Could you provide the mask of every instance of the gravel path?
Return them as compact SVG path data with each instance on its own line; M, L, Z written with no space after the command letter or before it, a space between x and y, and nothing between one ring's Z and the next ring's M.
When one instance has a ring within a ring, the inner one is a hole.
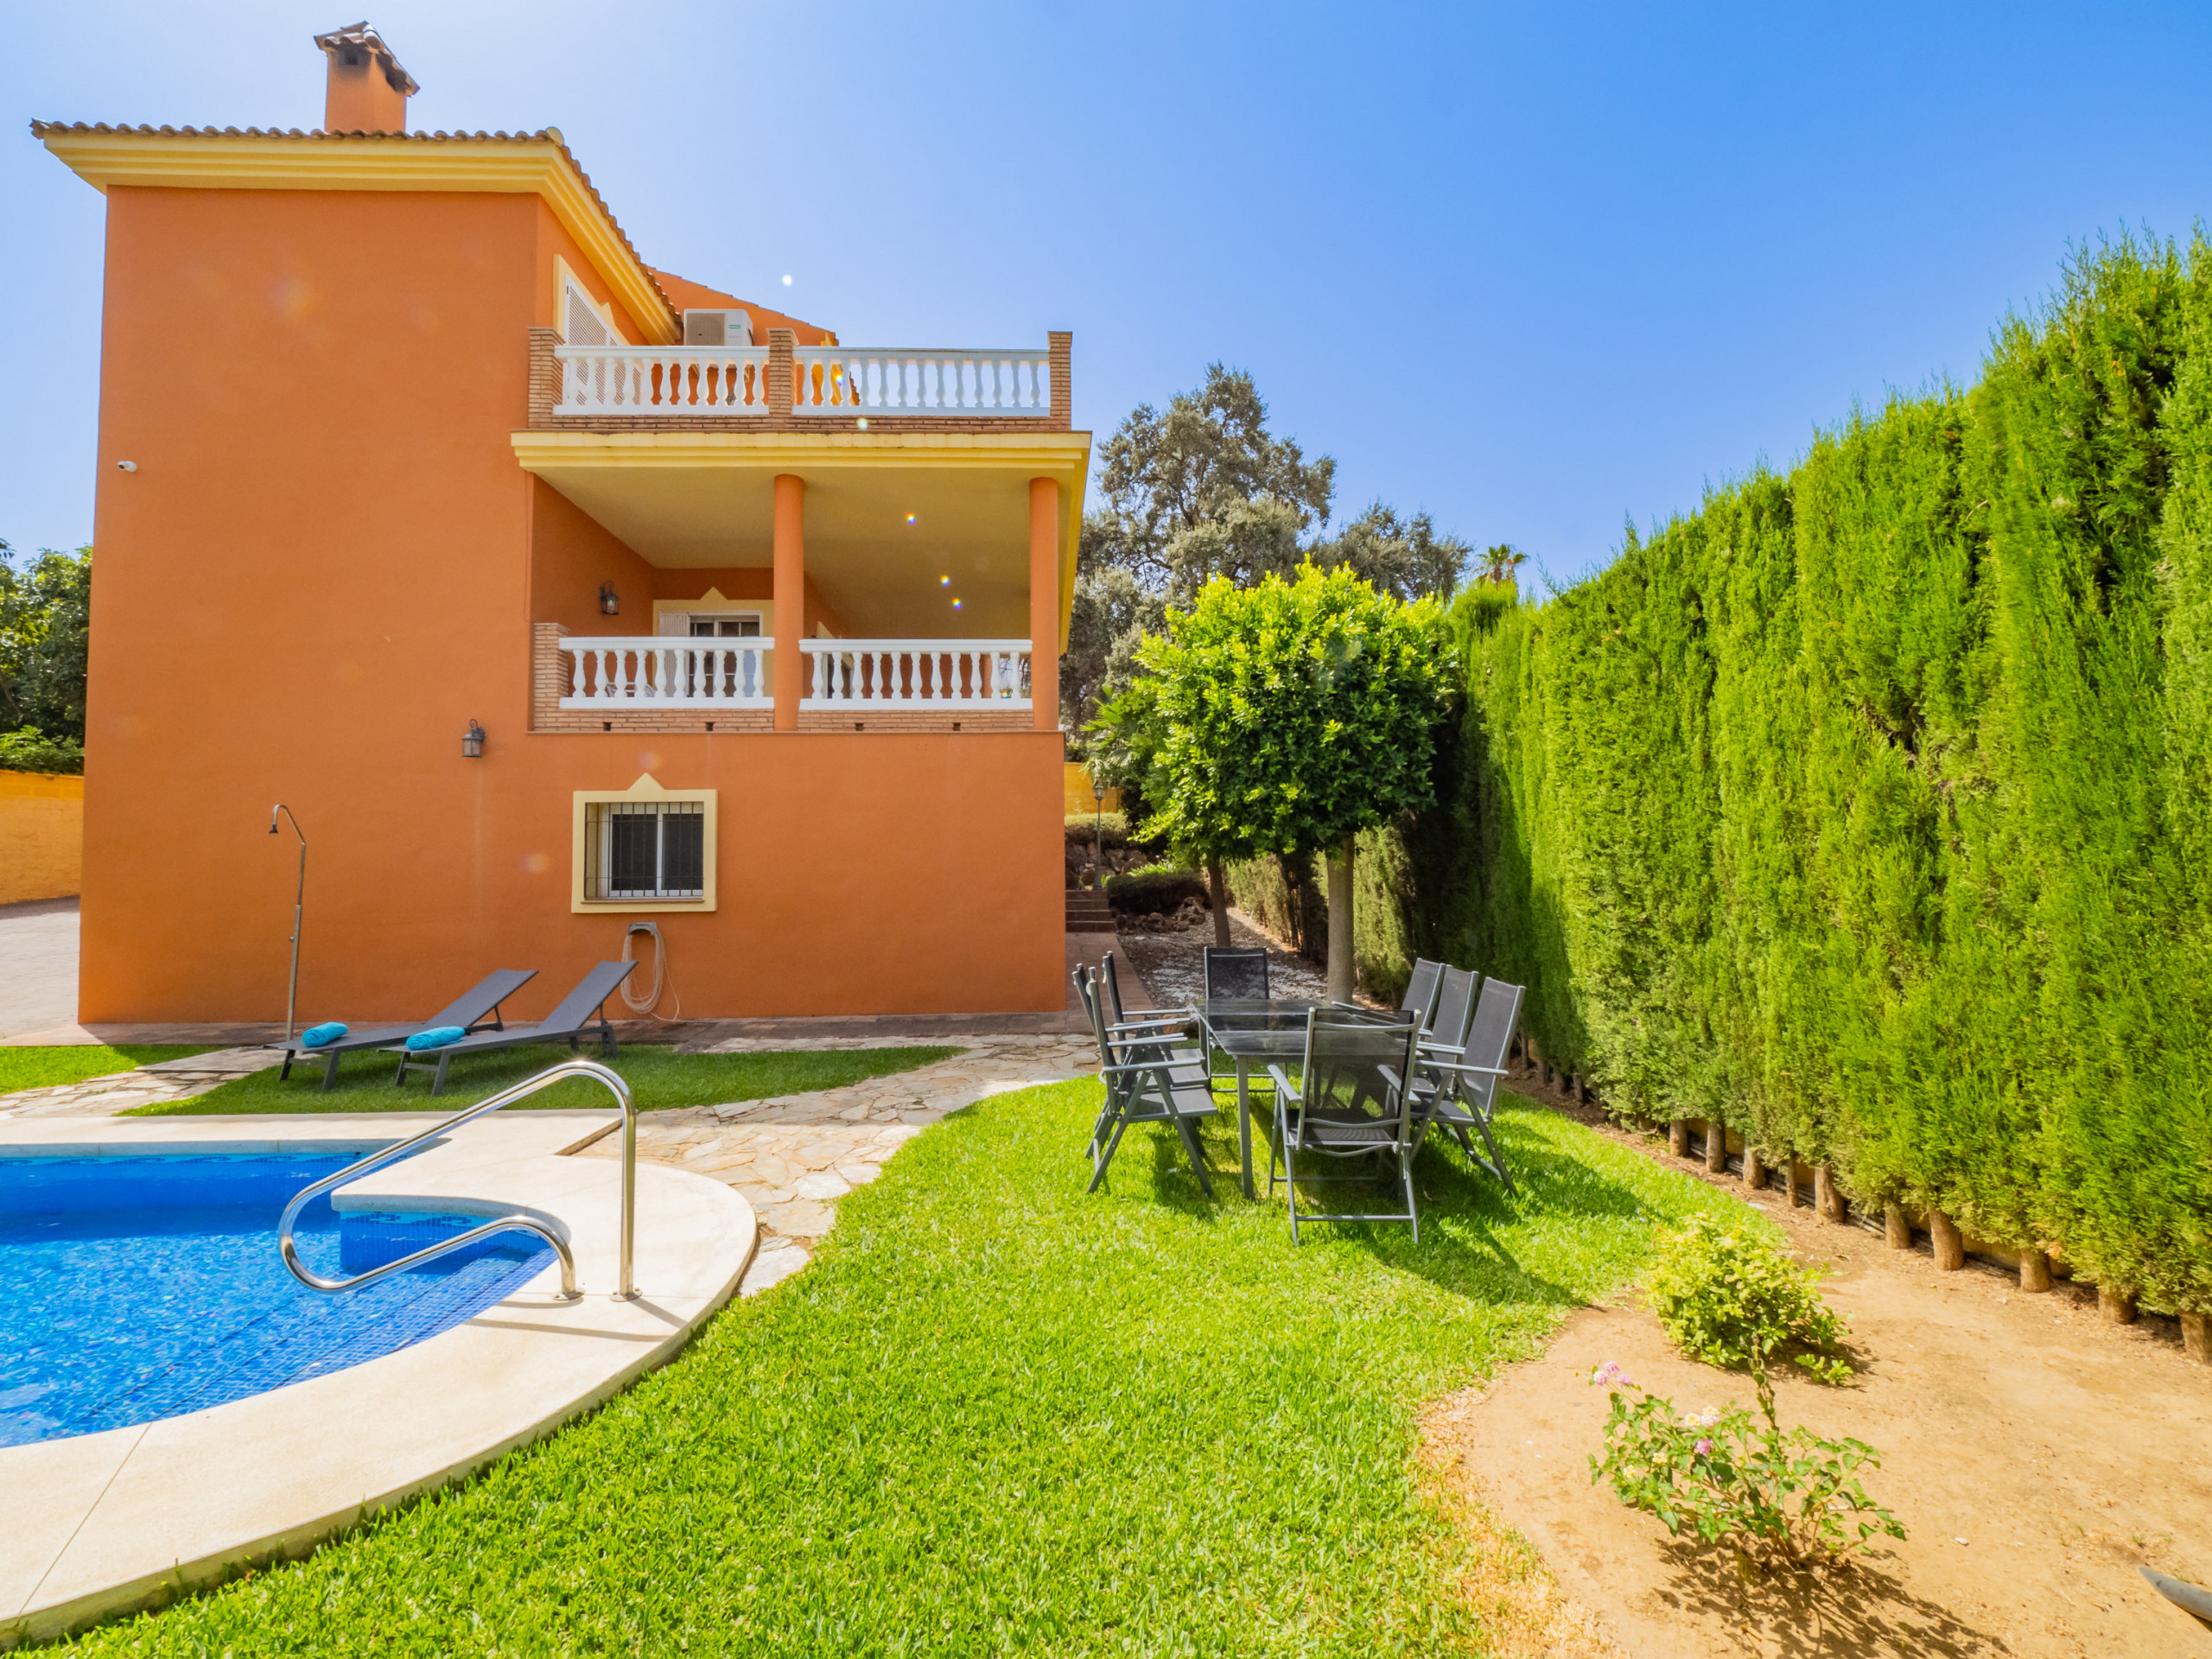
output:
M1163 1007L1192 1006L1204 996L1203 950L1214 942L1213 928L1209 925L1177 933L1152 934L1123 932L1119 936L1121 949ZM1264 947L1269 953L1270 988L1276 996L1317 1000L1326 999L1326 981L1324 970L1291 952L1252 926L1239 909L1230 911L1230 938L1236 947Z

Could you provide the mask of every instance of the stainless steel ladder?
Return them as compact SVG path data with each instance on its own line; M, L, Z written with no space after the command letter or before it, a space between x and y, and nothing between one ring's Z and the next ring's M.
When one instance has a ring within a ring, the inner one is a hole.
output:
M581 1298L573 1255L567 1241L545 1224L518 1213L503 1217L350 1278L324 1279L305 1267L296 1250L293 1229L305 1205L361 1175L406 1158L428 1143L570 1077L595 1077L613 1094L623 1115L618 1288L612 1300L634 1300L633 1258L637 1109L626 1084L617 1073L598 1062L575 1058L560 1063L407 1140L375 1152L296 1193L283 1212L279 1228L279 1249L286 1266L298 1281L318 1293L334 1294L363 1287L502 1231L523 1230L544 1239L559 1256L563 1301Z

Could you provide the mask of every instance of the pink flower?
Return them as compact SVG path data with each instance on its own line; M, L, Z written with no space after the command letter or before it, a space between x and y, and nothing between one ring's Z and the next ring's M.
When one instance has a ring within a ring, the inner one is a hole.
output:
M1694 1452L1697 1456L1709 1456L1713 1448L1713 1442L1708 1439L1700 1439L1694 1444Z
M1701 1426L1710 1427L1717 1425L1721 1414L1719 1409L1708 1408L1696 1420Z

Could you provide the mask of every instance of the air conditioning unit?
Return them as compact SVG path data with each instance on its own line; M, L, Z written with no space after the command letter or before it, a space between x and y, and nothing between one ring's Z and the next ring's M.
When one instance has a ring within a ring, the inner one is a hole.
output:
M752 346L753 343L751 314L741 308L722 309L686 309L683 313L684 343L688 346Z

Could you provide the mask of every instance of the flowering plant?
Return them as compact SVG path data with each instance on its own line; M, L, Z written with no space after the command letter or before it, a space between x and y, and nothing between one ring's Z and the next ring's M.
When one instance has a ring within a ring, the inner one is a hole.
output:
M1826 1440L1800 1425L1783 1432L1777 1421L1771 1384L1761 1363L1754 1368L1764 1426L1738 1403L1685 1416L1667 1399L1649 1394L1611 1363L1596 1370L1589 1382L1611 1391L1604 1458L1590 1458L1592 1484L1607 1478L1624 1504L1655 1514L1677 1537L1687 1529L1705 1541L1730 1543L1744 1572L1762 1558L1797 1563L1838 1560L1878 1535L1904 1539L1904 1529L1891 1513L1868 1498L1857 1476L1862 1467L1880 1465L1876 1449L1856 1440Z

